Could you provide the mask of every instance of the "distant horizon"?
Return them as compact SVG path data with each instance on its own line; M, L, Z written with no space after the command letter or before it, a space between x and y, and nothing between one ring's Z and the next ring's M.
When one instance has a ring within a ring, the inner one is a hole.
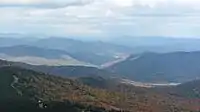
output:
M100 36L96 36L94 39L94 36L72 36L64 35L66 36L60 35L46 35L38 34L34 34L26 33L28 34L18 33L1 33L0 31L0 38L24 38L29 39L27 38L31 39L30 38L26 36L28 36L32 37L32 39L38 39L55 38L63 38L67 39L84 40L89 40L87 41L91 40L91 41L95 40L99 41L110 40L118 38L129 39L187 39L198 40L200 39L200 35L199 37L181 37L165 36L118 36L112 37Z

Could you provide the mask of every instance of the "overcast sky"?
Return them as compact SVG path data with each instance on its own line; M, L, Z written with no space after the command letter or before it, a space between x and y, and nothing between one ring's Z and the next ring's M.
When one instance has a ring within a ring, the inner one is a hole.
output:
M154 36L177 37L200 37L200 0L0 0L0 33L16 33L29 34L48 35L71 36L82 36L103 37L130 36Z

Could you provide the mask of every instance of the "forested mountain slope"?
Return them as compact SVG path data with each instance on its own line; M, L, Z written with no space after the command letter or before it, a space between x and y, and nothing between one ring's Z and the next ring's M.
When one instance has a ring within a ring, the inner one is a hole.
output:
M135 112L133 111L150 112L162 112L181 111L183 112L196 111L198 107L193 107L193 105L200 106L198 102L194 99L188 99L184 97L180 98L175 96L169 96L164 94L160 94L148 89L142 88L136 88L132 86L128 85L118 85L112 90L106 89L101 89L97 87L92 88L92 87L84 85L83 83L78 81L59 77L36 72L29 70L13 67L4 67L6 66L0 68L0 77L1 81L0 86L2 91L0 100L2 105L6 105L13 106L19 110L20 103L18 102L22 102L23 108L31 108L38 109L36 105L39 100L43 102L46 109L50 109L51 110L64 108L65 110L70 109L77 109L77 112L87 109L96 112L113 111L117 111L121 110ZM188 100L193 101L192 106ZM23 105L25 101L27 105ZM68 108L70 104L72 107ZM8 102L11 101L11 103Z

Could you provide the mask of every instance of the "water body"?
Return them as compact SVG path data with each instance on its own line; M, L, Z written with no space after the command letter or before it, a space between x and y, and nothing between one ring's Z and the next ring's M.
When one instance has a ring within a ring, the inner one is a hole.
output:
M145 87L149 88L154 87L158 87L171 86L176 86L182 84L180 83L147 83L134 81L126 79L122 79L122 81L120 82L133 85L139 87Z

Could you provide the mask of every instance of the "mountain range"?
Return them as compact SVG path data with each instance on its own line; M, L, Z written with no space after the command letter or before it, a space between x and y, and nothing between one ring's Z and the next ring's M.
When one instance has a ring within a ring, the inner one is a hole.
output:
M125 38L122 40L118 39L110 41L84 41L62 38L53 37L51 38L36 38L32 39L16 38L0 38L0 111L13 112L19 111L22 112L54 112L56 111L61 112L65 111L70 112L199 112L200 108L200 90L199 86L200 82L200 54L198 45L198 41L187 39L182 40L178 39L154 38L143 40L143 38L137 39L138 38L128 40ZM191 42L195 44L192 46Z
M189 52L194 51L199 51L200 49L200 39L198 38L187 38L175 37L177 38L169 37L155 37L157 36L151 37L152 36L146 37L130 37L127 36L123 37L119 37L111 38L106 42L114 44L127 46L132 48L134 54L135 53L153 52L160 53L165 53L181 51Z
M200 78L200 54L199 50L194 52L182 52L162 53L145 53L137 55L133 55L127 58L127 59L114 64L114 65L109 66L105 69L115 74L118 74L125 78L130 79L135 81L148 82L164 82L162 83L168 82L172 82L181 83L193 80L198 79Z
M79 75L83 73L87 73L85 69L90 67L94 69L89 74L99 73L99 71L106 71L110 73L103 72L100 74L105 74L105 76L108 74L113 74L121 78L129 79L135 81L143 82L164 83L181 83L197 79L200 77L200 70L199 72L200 61L198 57L200 56L200 52L198 51L188 52L184 52L180 51L167 53L157 53L149 52L137 54L128 55L122 55L113 59L114 61L110 60L102 65L98 65L92 64L88 61L82 60L82 58L76 58L83 55L75 55L63 50L54 49L38 47L25 45L17 45L19 46L0 47L0 58L6 60L10 61L26 63L32 65L40 65L38 66L27 66L35 70L41 71L46 73L63 75L65 73L72 73L68 71L67 66L71 66L71 68L76 67L74 74L78 74ZM99 62L99 57L92 56L94 60L98 60ZM88 58L91 56L84 55ZM84 68L84 71L80 70Z
M46 51L46 52L47 54L52 54L52 49L53 51L59 53L52 55L67 54L71 54L69 55L77 60L99 66L110 61L116 60L117 59L121 57L121 56L128 55L132 52L132 49L128 47L119 45L112 44L104 42L98 41L84 41L76 40L65 38L55 38L57 37L53 38L27 40L22 38L0 38L0 47L4 47L3 49L7 50L6 49L5 47L9 47L7 51L11 50L12 48L13 53L16 53L18 49L15 48L26 49L28 48L26 47L33 47L30 49L33 49L33 51L37 51L39 47L41 49L38 51ZM51 49L50 53L48 51L47 53L47 49L49 50ZM34 47L36 47L36 48L32 48ZM56 50L58 50L58 51L54 51Z

